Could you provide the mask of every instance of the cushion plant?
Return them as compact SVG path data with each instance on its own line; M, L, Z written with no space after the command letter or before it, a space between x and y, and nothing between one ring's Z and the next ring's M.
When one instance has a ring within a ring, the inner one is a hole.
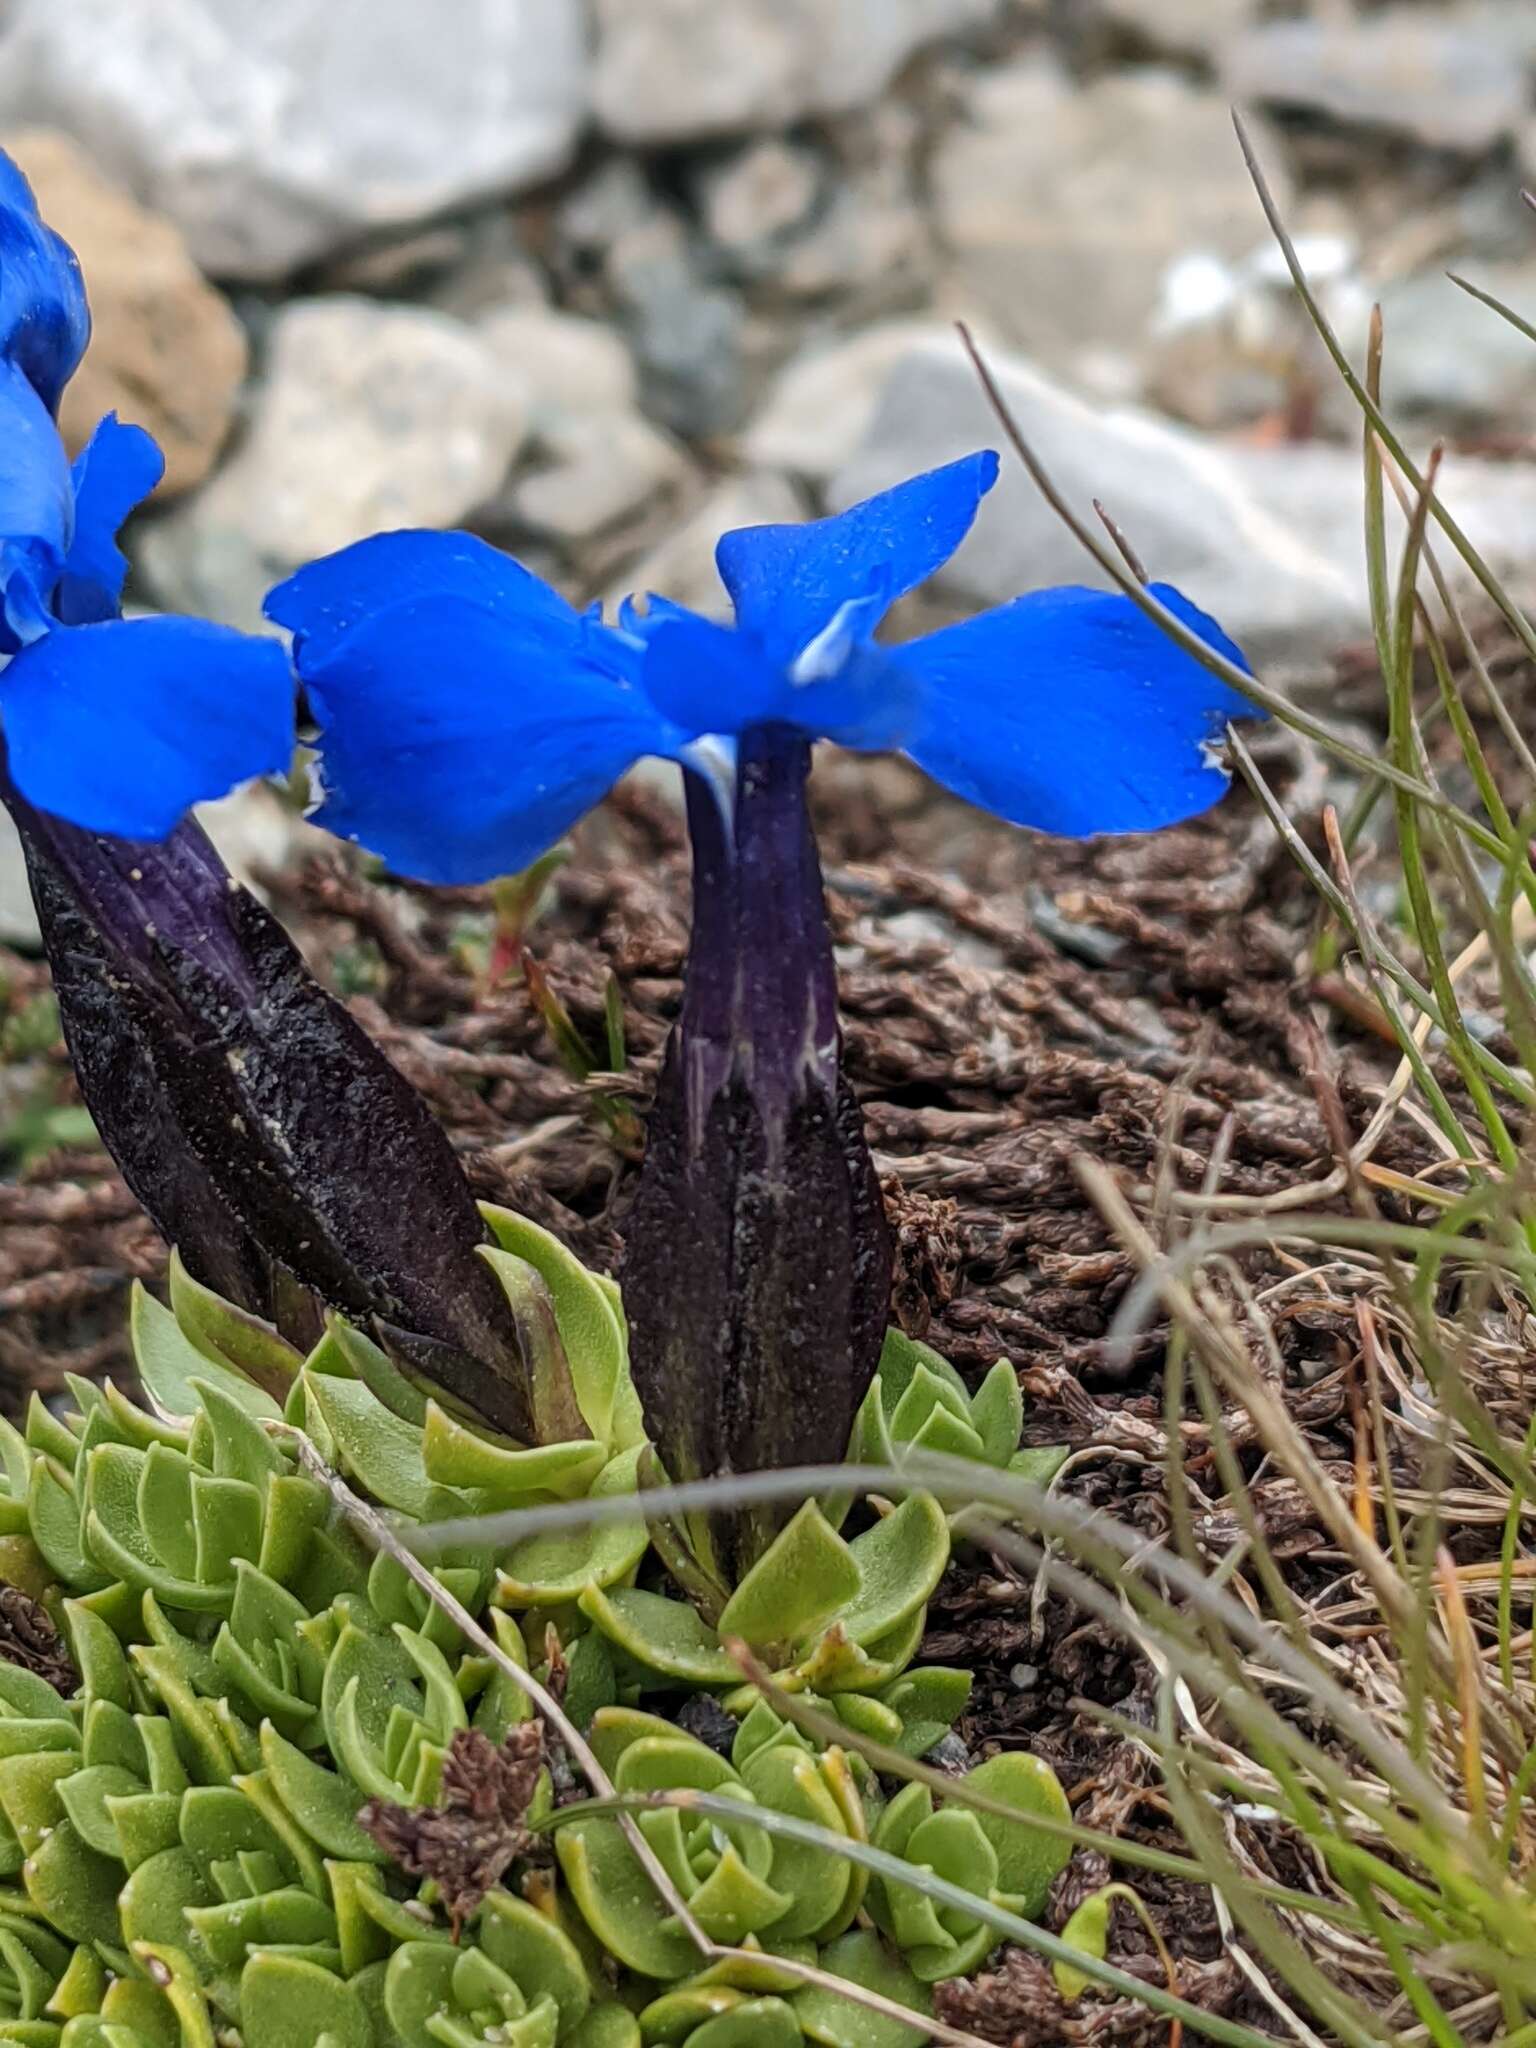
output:
M643 1519L600 1525L559 1552L460 1545L437 1559L435 1583L489 1627L500 1658L484 1656L390 1551L373 1553L314 1472L330 1460L402 1530L433 1517L631 1488L640 1455L621 1303L535 1226L497 1214L491 1263L512 1294L547 1302L543 1396L586 1434L531 1448L464 1419L337 1318L307 1357L178 1270L170 1310L139 1292L132 1327L145 1401L80 1381L63 1413L34 1398L23 1428L0 1422L0 1517L13 1583L27 1586L63 1639L52 1677L0 1659L0 2042L57 2048L320 2048L641 2048L772 2048L804 2041L881 2048L922 2040L930 1980L975 1967L993 1943L985 1926L836 1855L836 1842L873 1843L1018 1912L1037 1913L1066 1852L1062 1835L1029 1824L1067 1812L1051 1772L1027 1758L999 1758L970 1777L1017 1817L978 1816L912 1785L892 1796L859 1755L792 1729L747 1685L724 1644L737 1637L855 1731L916 1750L933 1743L965 1700L966 1674L913 1668L924 1600L948 1552L944 1514L921 1493L847 1537L808 1503L734 1589L715 1629L668 1590ZM639 1833L707 1937L742 1954L705 1963L609 1809L552 1828L554 1785L517 1671L555 1677L619 1799L640 1802ZM682 1691L712 1692L735 1718L726 1754L653 1711ZM815 1824L826 1847L763 1831L753 1813ZM690 1792L726 1797L739 1812L729 1821L688 1812ZM518 1786L511 1815L479 1796L494 1780ZM911 2024L857 2002L863 1991L913 2012Z

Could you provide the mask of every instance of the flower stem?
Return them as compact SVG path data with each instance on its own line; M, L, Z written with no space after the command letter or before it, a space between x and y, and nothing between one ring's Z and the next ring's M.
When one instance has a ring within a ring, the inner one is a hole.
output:
M688 813L695 858L694 921L681 1014L668 1049L651 1118L646 1160L628 1230L624 1279L635 1378L663 1464L676 1479L773 1468L842 1449L877 1362L889 1303L890 1249L879 1188L857 1107L841 1069L835 972L818 859L805 800L809 748L788 730L765 726L743 735L731 817L710 785L689 776ZM713 1518L705 1561L729 1580L761 1553L781 1522L777 1509Z

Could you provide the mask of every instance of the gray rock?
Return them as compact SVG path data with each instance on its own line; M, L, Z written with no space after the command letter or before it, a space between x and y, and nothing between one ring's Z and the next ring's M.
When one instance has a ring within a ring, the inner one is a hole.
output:
M645 412L684 437L708 436L734 427L745 404L745 305L738 290L718 281L717 271L681 212L661 198L630 157L615 157L597 168L558 207L554 223L554 265L572 302L614 310L640 369Z
M645 411L675 432L689 438L707 437L736 427L746 404L745 306L738 292L709 282L701 271L689 238L674 215L658 212L622 239L609 251L608 277L640 369Z
M816 148L776 138L759 140L703 162L692 178L695 203L707 241L706 260L716 269L747 284L754 306L819 299L835 300L840 321L865 320L926 301L933 276L933 237L920 179L929 128L913 105L892 98L865 113L845 118Z
M698 181L704 224L714 242L743 268L753 272L771 265L773 246L804 222L818 199L824 166L812 150L774 138L754 142L724 160L708 166Z
M1272 422L1289 415L1306 417L1314 432L1359 438L1359 415L1294 290L1277 246L1266 243L1243 263L1232 265L1194 254L1172 266L1151 343L1143 355L1142 397L1182 422L1211 431ZM1361 274L1353 241L1343 235L1298 234L1295 246L1321 306L1346 351L1356 358L1366 345L1373 294Z
M628 156L611 156L604 160L561 201L555 210L554 227L558 259L570 270L601 265L622 239L651 222L659 211L658 200L635 158Z
M0 807L0 944L32 952L41 946L41 933L32 899L19 838L8 814Z
M854 335L811 344L779 372L742 438L743 453L755 467L782 471L823 483L845 464L866 436L884 385L897 364L917 346L926 342L941 346L952 342L952 331L935 321L913 319L880 323Z
M926 304L931 296L934 270L934 239L921 169L926 160L928 128L914 107L889 99L863 117L840 124L834 171L812 216L774 251L770 285L783 299L834 299L842 319L869 319Z
M544 307L520 305L492 310L475 324L479 336L527 396L532 424L537 430L556 420L633 410L638 396L638 381L633 360L621 336L605 323Z
M520 539L530 532L571 548L625 524L650 506L663 502L689 475L689 463L678 445L639 414L637 368L622 338L604 323L546 308L518 307L492 312L476 329L523 392L527 404L533 466L517 477L491 510L491 525L518 528Z
M1227 37L1251 23L1259 11L1259 0L1088 0L1088 11L1094 25L1108 28L1133 45L1165 55L1211 59Z
M586 85L580 0L439 0L430 8L408 0L174 0L13 0L0 31L0 121L45 123L70 130L154 207L182 225L202 266L217 275L273 279L367 231L415 222L446 208L526 185L556 170L570 153L581 119Z
M498 490L526 434L527 408L521 389L473 330L443 314L338 297L294 302L274 324L268 366L247 438L210 486L144 533L140 557L152 586L166 603L246 626L256 624L265 588L296 565L384 528L455 525Z
M675 443L638 415L616 412L563 423L539 434L554 459L515 484L509 495L511 512L521 527L571 548L628 522L669 495L690 474L688 460Z
M1019 359L993 355L992 364L1013 414L1070 502L1091 519L1092 499L1101 498L1157 578L1175 583L1218 618L1271 679L1305 682L1328 674L1334 655L1368 633L1359 460L1353 449L1323 445L1256 449L1215 443L1136 411L1094 409ZM890 378L861 447L833 481L830 496L839 507L981 445L999 446L999 428L959 350L929 345L909 353ZM973 604L1001 603L1027 589L1059 583L1102 583L1103 576L1013 459L1005 455L1003 474L974 531L942 578L942 587ZM1536 475L1528 469L1454 456L1442 471L1443 498L1520 599L1531 597L1536 559ZM1456 571L1450 549L1441 549L1446 568Z
M1237 485L1288 531L1306 537L1318 553L1354 572L1363 559L1363 518L1359 460L1355 449L1318 443L1299 446L1234 446L1225 456ZM1528 610L1536 599L1536 469L1453 452L1444 459L1438 494L1497 577L1502 578L1514 599ZM1469 573L1443 536L1435 542L1441 566L1462 598L1485 606ZM1389 497L1389 551L1394 563L1402 551L1403 524L1394 501ZM1363 614L1358 637L1365 637Z
M1490 430L1519 435L1536 429L1536 344L1491 309L1473 300L1440 272L1388 284L1381 293L1386 341L1383 364L1383 389L1388 413L1422 419L1443 431ZM1529 322L1536 322L1536 265L1476 263L1467 265L1468 278Z
M842 113L875 100L910 55L929 42L972 29L997 15L997 0L643 0L596 0L597 39L592 98L600 124L617 139L648 144L786 126L810 116Z
M425 300L438 309L466 319L475 319L511 306L536 306L549 301L548 282L506 207L484 210L461 225L462 255L429 289Z
M1241 257L1264 237L1263 221L1244 171L1225 97L1158 70L1111 75L1083 90L1047 63L1025 63L978 76L961 121L938 146L931 170L938 231L952 258L946 293L958 309L988 315L1003 335L1041 361L1115 394L1135 388L1137 357L1160 300L1169 265L1193 249L1228 258ZM1264 149L1282 206L1290 197L1274 148Z
M1272 21L1252 27L1232 39L1222 55L1224 88L1235 98L1322 114L1342 123L1403 133L1431 148L1480 155L1513 132L1527 109L1528 87L1515 11L1483 7L1439 18L1417 7L1395 6L1362 19Z
M788 479L770 472L750 472L724 482L702 502L693 515L616 581L609 598L614 602L630 593L654 593L709 614L722 615L728 602L715 565L715 547L722 533L743 526L796 521L806 516L805 506Z
M148 428L167 459L162 497L196 486L208 474L228 435L247 366L246 334L228 303L200 274L177 227L143 208L103 175L91 157L67 136L50 130L29 129L5 135L5 147L29 177L44 216L76 251L88 280L92 319L91 347L64 396L59 417L67 442L77 450L108 411Z

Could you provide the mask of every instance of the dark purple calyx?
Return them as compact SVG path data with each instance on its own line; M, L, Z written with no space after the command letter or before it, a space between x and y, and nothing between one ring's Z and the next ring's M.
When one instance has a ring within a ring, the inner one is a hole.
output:
M809 748L784 728L759 728L742 737L733 820L725 821L714 789L690 774L687 803L694 854L694 919L681 1015L670 1039L648 1128L646 1157L628 1227L623 1277L634 1376L651 1434L670 1477L681 1480L841 1458L857 1408L877 1367L889 1306L891 1248L880 1191L855 1101L842 1071L835 974L818 858L805 803ZM713 1568L733 1580L764 1550L793 1506L715 1516Z
M427 1341L438 1380L496 1425L526 1439L530 1429L526 1376L509 1313L492 1272L475 1250L487 1236L452 1146L421 1098L347 1011L317 984L279 924L230 876L199 826L187 820L164 842L144 845L93 835L31 808L0 772L0 791L21 836L70 1054L98 1131L135 1195L195 1276L239 1304L292 1326L295 1294L307 1293L350 1317Z

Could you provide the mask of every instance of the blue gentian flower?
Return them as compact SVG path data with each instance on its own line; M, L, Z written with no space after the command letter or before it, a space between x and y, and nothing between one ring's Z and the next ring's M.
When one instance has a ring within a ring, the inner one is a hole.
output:
M201 621L171 616L124 621L118 615L127 565L116 544L117 528L158 483L164 463L150 435L109 415L71 467L54 421L59 399L89 340L89 318L77 261L61 239L41 223L27 182L9 159L0 154L0 726L14 784L37 807L95 831L141 840L162 839L193 802L221 795L240 780L286 769L293 748L292 685L287 663L276 644Z
M1211 750L1230 720L1254 708L1171 641L1128 598L1082 588L1044 590L899 646L874 638L889 607L940 569L964 539L999 471L996 455L983 451L906 482L830 519L728 532L716 555L736 618L729 628L659 598L622 608L616 626L577 610L511 558L466 535L405 531L374 537L304 568L269 595L267 615L293 632L295 661L322 736L323 825L376 851L399 870L433 882L479 881L526 866L643 755L665 756L705 773L731 759L742 734L767 726L861 750L902 750L950 790L1016 824L1072 836L1152 830L1202 811L1222 796L1229 779ZM1212 647L1241 665L1243 656L1217 625L1169 586L1152 591Z
M41 222L28 182L13 161L0 151L0 358L16 366L33 386L50 415L55 414L65 386L79 364L89 340L90 320L85 289L77 259L63 239Z
M888 1316L893 1256L879 1183L841 1057L835 965L804 784L814 742L904 752L950 789L1015 823L1073 835L1150 830L1209 807L1228 785L1212 746L1249 706L1122 597L1081 589L1044 591L900 646L875 639L888 608L943 566L967 534L999 465L984 451L907 482L831 519L727 533L716 556L736 617L727 627L660 598L621 607L616 625L575 609L516 562L470 536L411 531L378 536L306 567L268 596L267 614L292 632L295 663L321 733L322 823L429 882L473 882L525 867L645 754L684 764L694 862L693 921L682 1003L658 1076L639 1182L627 1216L622 1278L634 1381L663 1468L677 1480L811 1462L843 1444L877 1365ZM764 1507L689 1524L695 1564L724 1591L772 1540L781 1513ZM1202 639L1239 664L1239 650L1175 590L1155 591Z

